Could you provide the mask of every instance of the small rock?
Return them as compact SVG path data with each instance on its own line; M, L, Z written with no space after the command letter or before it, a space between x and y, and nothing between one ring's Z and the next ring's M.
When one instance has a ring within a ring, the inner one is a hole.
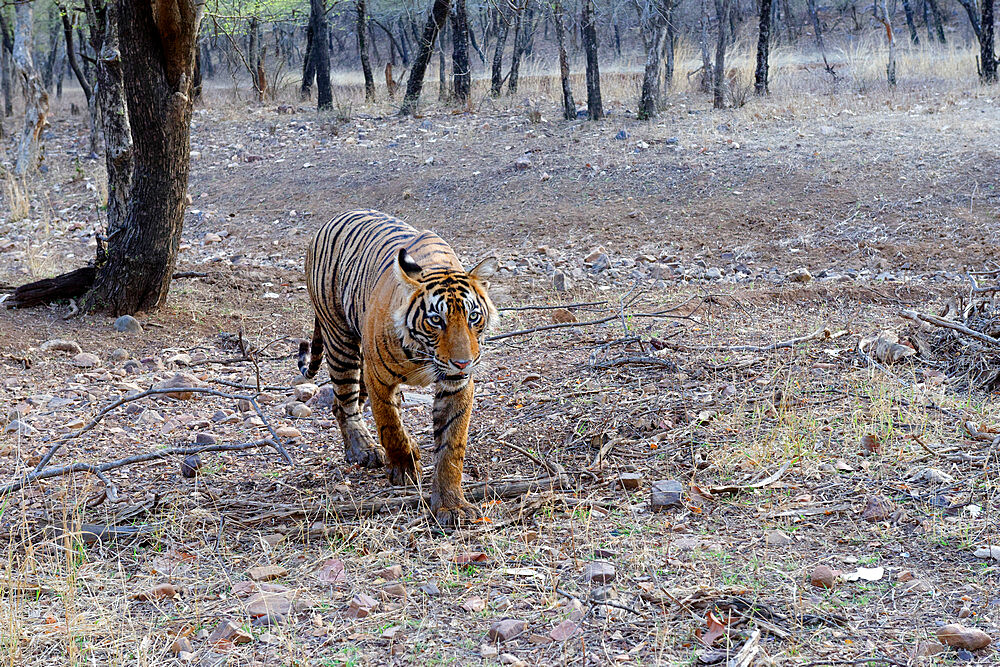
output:
M789 535L779 530L770 530L766 535L765 541L768 545L777 546L783 546L791 544L793 541Z
M473 596L463 602L461 606L464 611L471 613L477 613L482 611L487 607L485 602L481 597Z
M251 580L260 582L265 581L269 581L287 576L289 571L282 566L274 565L261 566L253 567L248 570L248 575Z
M251 642L253 639L252 635L247 632L239 625L230 619L219 624L209 636L207 641L211 645L217 645L225 643L238 644L245 644Z
M195 437L195 445L210 445L218 443L218 438L213 434L205 432L198 432Z
M497 657L499 653L498 649L494 645L490 644L483 644L480 648L480 656L484 658L492 658Z
M682 502L684 491L683 485L679 482L675 480L661 480L653 483L651 489L651 497L650 508L654 511L661 511L669 508L682 506Z
M624 141L628 139L630 135L626 129L622 129L615 135L615 140Z
M920 579L914 579L907 582L899 588L902 593L927 593L933 591L934 587L927 581Z
M271 614L275 614L285 617L291 612L292 606L291 602L287 596L281 593L261 592L252 596L247 603L247 612L250 617L259 617Z
M198 378L188 373L178 373L169 379L158 383L153 386L154 389L162 389L201 388L205 386ZM167 392L165 395L171 398L182 400L188 400L196 397L196 392L186 391L177 391L175 392Z
M606 270L610 267L611 263L610 257L605 253L601 253L591 264L591 271L594 273L599 273Z
M113 327L116 331L124 333L141 333L143 330L141 323L134 317L130 315L123 315L114 321Z
M279 438L286 439L292 439L301 438L302 436L301 432L296 428L289 426L281 426L276 429L275 432Z
M352 598L347 613L348 617L361 619L366 617L377 607L378 603L375 599L363 593L359 593Z
M328 584L342 584L347 582L347 577L345 565L340 559L326 559L315 573L315 576L321 581Z
M627 490L636 490L640 488L643 478L642 474L638 473L630 473L626 472L619 475L619 481L622 487Z
M81 348L79 344L74 341L62 339L52 339L43 343L39 348L40 351L45 352L53 351L70 353L75 355L81 353Z
M553 309L551 316L551 321L554 323L574 323L578 321L574 314L567 309L563 308Z
M379 577L388 581L393 581L401 579L403 575L403 569L401 565L395 564L383 569L376 574L376 577Z
M72 360L73 365L83 368L90 368L98 366L102 363L101 362L98 356L92 353L81 352L73 357Z
M130 599L140 601L151 601L174 598L178 594L176 589L171 583L161 583L152 588L130 596Z
M706 270L704 275L706 279L711 280L718 280L722 278L723 274L721 270L717 267L711 267Z
M170 651L173 655L178 656L182 653L187 652L193 652L193 648L190 640L186 637L177 637L171 645Z
M983 547L976 549L974 553L975 557L985 559L992 559L1000 561L1000 546L996 545L992 545Z
M970 618L972 616L972 612L971 608L967 606L963 606L958 612L958 617L962 619Z
M610 563L599 561L589 563L584 569L582 577L585 582L604 584L615 580L616 576L616 571L614 566Z
M286 413L293 418L308 418L312 413L312 409L304 403L298 402L292 402L285 405Z
M518 658L514 655L509 653L504 653L499 656L499 660L501 664L508 665L512 667L527 667L528 663Z
M383 586L380 591L380 595L384 600L395 599L406 599L406 592L405 585L400 582L390 582Z
M602 255L606 255L606 252L602 246L597 247L592 249L588 254L583 260L585 264L592 264L596 262Z
M307 382L306 383L296 384L294 387L294 394L295 400L302 402L308 401L318 394L320 388L315 384Z
M892 516L894 509L893 504L885 498L879 495L872 495L867 498L866 505L862 513L862 518L868 521L873 522L885 520Z
M218 233L209 232L204 235L203 239L203 243L206 245L222 242L222 238Z
M36 429L25 422L17 419L14 419L5 426L3 430L4 433L14 433L23 436L29 436L36 432Z
M787 274L786 277L790 282L795 282L804 284L810 282L813 278L810 272L805 267L800 267Z
M128 351L123 348L115 348L109 356L110 361L113 363L120 363L125 361L129 359L129 355Z
M812 586L819 588L830 589L834 588L837 577L837 573L829 567L825 565L818 565L813 571L810 577L810 582Z
M956 624L949 624L940 628L937 632L937 639L944 644L957 648L966 649L972 651L980 650L990 645L993 640L990 636L977 628L972 628Z
M946 649L945 645L936 641L920 641L914 648L912 655L913 658L932 657L944 652Z
M543 172L540 177L540 181L545 182L551 179L551 175L547 172Z
M561 642L567 641L577 633L579 627L571 620L565 620L550 631L549 635L554 641Z
M527 170L532 167L532 161L526 156L522 156L516 160L514 166L517 171L523 171Z
M193 478L197 476L201 465L201 459L196 453L185 457L180 466L181 475L185 478Z
M192 359L191 355L184 353L178 353L167 359L167 364L173 364L177 366L190 366L192 363Z
M553 274L552 281L553 289L558 292L564 292L573 288L573 282L563 271L557 271Z
M527 624L525 621L513 619L504 619L493 624L488 633L488 638L493 641L505 642L515 638L523 634L527 628Z

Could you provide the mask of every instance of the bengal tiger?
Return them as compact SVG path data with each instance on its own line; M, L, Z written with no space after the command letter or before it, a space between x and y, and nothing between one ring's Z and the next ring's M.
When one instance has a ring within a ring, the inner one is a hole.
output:
M312 341L299 344L298 367L304 377L315 378L325 354L335 394L334 409L343 437L347 462L370 468L386 466L389 480L394 486L419 481L421 474L420 449L405 430L400 417L401 385L424 386L434 383L433 420L435 466L429 507L442 527L477 517L477 510L465 500L461 483L474 391L473 373L479 364L484 334L499 316L488 295L488 280L498 267L496 257L486 257L467 272L450 246L435 233L417 230L401 220L373 210L346 212L318 229L307 250L305 268L308 290L316 316ZM362 420L361 407L368 396L380 442L375 441Z

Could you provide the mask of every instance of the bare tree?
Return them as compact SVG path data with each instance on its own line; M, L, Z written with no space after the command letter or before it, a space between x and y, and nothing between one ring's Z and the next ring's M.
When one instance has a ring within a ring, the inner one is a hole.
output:
M20 176L37 167L39 156L39 148L40 136L45 124L49 105L48 96L32 60L33 12L31 0L19 0L15 5L15 19L13 49L13 60L25 94L25 107L23 128L19 142L14 169L14 173Z
M925 0L930 7L937 36L939 43L944 44L946 43L945 35L943 27L943 20L941 11L937 0Z
M555 0L552 10L555 27L559 59L563 102L563 115L566 120L576 120L576 110L570 83L570 72L565 45L565 31L563 17L563 8L560 0Z
M982 34L980 41L981 81L986 84L996 83L998 79L998 63L994 47L994 37L995 33L994 20L994 0L982 0Z
M713 81L713 107L717 109L725 108L726 86L725 67L726 43L726 32L725 19L729 11L729 0L715 0L715 5L718 24L718 32L716 46Z
M760 0L760 7L759 26L754 89L757 95L764 95L768 93L769 49L770 44L772 5L772 0Z
M887 82L890 87L895 87L897 81L896 76L895 47L896 48L893 29L891 23L891 17L888 11L885 0L875 0L873 6L873 10L876 20L882 24L886 33L888 48L888 60L886 69L887 75Z
M582 25L582 32L584 48L586 55L586 76L587 84L588 116L591 121L601 120L604 116L602 103L600 83L600 75L598 59L598 43L593 0L583 0Z
M455 8L452 14L453 60L453 85L455 100L459 105L468 105L471 88L471 67L469 59L469 40L470 34L468 23L466 0L455 0Z
M434 0L431 12L427 19L419 44L419 49L409 76L405 95L400 111L400 115L410 115L415 112L420 96L427 67L430 61L439 32L446 23L450 8L450 0Z
M495 97L499 97L501 93L503 84L502 67L503 54L510 27L510 21L499 8L494 9L498 32L493 55L491 77L491 94Z
M356 12L357 18L356 29L358 49L365 83L365 98L367 102L371 102L375 100L375 85L365 36L367 19L366 6L366 0L356 0Z
M914 16L910 0L902 0L907 24L910 34L911 43L918 46L920 42L916 26L914 20Z
M332 93L330 81L330 69L329 42L328 38L329 30L324 0L310 0L310 23L313 35L312 46L309 51L313 64L317 86L317 110L327 110L332 108Z
M641 89L638 114L639 119L644 120L656 118L661 97L660 83L661 57L667 37L667 23L670 9L668 1L655 4L636 5L639 14L640 32L647 53Z

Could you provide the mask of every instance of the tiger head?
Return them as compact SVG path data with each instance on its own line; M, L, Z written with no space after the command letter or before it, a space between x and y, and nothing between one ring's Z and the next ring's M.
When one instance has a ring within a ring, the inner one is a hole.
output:
M468 272L447 268L422 268L404 249L400 249L395 267L396 277L407 296L394 315L395 326L408 356L427 365L428 379L450 385L462 385L470 378L480 359L483 338L490 325L498 319L498 314L487 293L489 279L497 269L498 261L494 256L484 259Z

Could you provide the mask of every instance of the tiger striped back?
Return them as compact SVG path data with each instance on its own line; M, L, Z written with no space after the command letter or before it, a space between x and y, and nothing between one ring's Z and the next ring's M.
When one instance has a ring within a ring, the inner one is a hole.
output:
M455 522L472 511L461 494L460 480L473 392L472 374L479 362L483 335L498 315L487 293L487 280L496 268L496 259L488 257L467 273L448 244L432 232L417 230L398 219L376 211L350 211L321 227L307 250L305 266L308 290L316 313L312 343L302 342L299 353L299 369L306 378L314 378L325 355L336 394L335 411L343 433L348 461L368 467L387 465L392 483L419 480L419 449L403 428L399 416L399 385L435 385L434 426L436 465L431 506L441 523ZM360 416L360 406L369 394L381 446L370 436Z

